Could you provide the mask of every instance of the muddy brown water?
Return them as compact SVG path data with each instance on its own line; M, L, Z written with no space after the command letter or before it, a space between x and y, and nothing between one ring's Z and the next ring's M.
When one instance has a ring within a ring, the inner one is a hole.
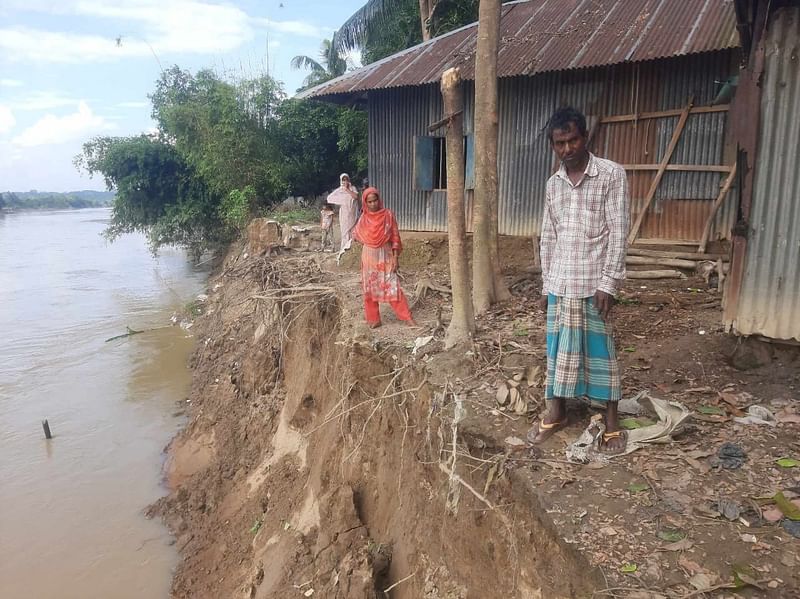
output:
M107 343L105 339L125 332L127 325L136 330L167 325L173 312L202 291L208 272L194 268L180 251L167 250L154 260L141 236L127 236L110 245L100 236L110 214L105 209L57 212L33 212L0 215L0 598L168 598L172 572L178 558L167 532L159 522L145 519L143 508L166 492L162 485L163 448L182 423L176 404L185 398L190 380L186 361L193 342L190 333L174 326ZM55 438L46 442L40 424L47 417Z

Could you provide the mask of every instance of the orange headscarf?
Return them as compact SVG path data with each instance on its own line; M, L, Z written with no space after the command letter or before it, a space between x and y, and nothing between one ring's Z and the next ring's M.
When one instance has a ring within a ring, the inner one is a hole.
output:
M384 207L379 191L373 187L369 187L362 193L362 213L354 229L354 235L356 239L368 247L379 248L384 246L391 241L394 247L400 250L400 242L398 229L393 213L388 209ZM378 197L379 209L373 212L367 208L367 199L370 194L374 194Z

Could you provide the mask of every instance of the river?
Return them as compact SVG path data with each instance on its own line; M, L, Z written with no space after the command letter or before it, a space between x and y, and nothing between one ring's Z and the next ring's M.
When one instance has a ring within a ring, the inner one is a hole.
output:
M169 327L105 343L106 339L133 329L162 327L174 312L203 290L208 273L192 267L182 252L167 249L153 259L142 236L130 234L109 245L101 236L110 214L106 209L0 214L0 596L4 599L168 598L171 574L178 558L169 535L160 522L145 519L143 509L166 492L162 485L163 448L182 424L180 405L187 396L190 374L185 364L192 346L191 335L179 327ZM40 420L48 418L54 439L45 441Z

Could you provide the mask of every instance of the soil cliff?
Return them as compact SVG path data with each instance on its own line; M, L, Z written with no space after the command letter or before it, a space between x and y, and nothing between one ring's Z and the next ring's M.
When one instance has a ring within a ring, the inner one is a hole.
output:
M501 250L516 299L481 318L472 347L443 352L441 322L447 320L446 240L409 237L401 264L407 294L420 299L413 308L419 328L404 327L387 312L382 329L371 331L362 324L356 252L349 252L338 267L332 255L308 251L254 256L246 246L233 248L211 282L204 315L197 320L189 423L170 446L167 473L172 492L151 509L173 529L182 558L172 587L175 598L230 598L451 599L605 597L657 598L693 596L743 587L744 596L793 597L798 591L798 541L791 536L792 524L767 500L781 490L790 501L800 493L797 469L777 467L776 459L799 455L800 407L794 393L800 371L797 351L769 347L757 368L740 372L724 360L730 341L719 324L719 296L699 279L688 282L635 282L625 288L614 319L626 398L644 390L688 406L694 417L672 444L645 449L610 463L573 464L565 461L564 446L578 437L589 419L585 403L570 406L572 425L540 449L521 441L543 403L544 323L535 308L539 283L524 273L531 240L506 240ZM738 470L714 467L717 450L734 441L747 456ZM775 413L777 424L767 428L736 422L751 403ZM521 410L496 405L498 387L518 387Z

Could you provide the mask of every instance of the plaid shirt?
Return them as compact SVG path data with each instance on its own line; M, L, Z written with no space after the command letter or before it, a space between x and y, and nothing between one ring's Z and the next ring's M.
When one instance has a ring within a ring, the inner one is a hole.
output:
M626 174L622 166L591 154L583 177L577 185L572 184L563 165L547 182L544 214L541 237L541 262L543 282L542 293L571 298L591 297L598 289L614 296L625 277L626 238L628 231L629 197Z

